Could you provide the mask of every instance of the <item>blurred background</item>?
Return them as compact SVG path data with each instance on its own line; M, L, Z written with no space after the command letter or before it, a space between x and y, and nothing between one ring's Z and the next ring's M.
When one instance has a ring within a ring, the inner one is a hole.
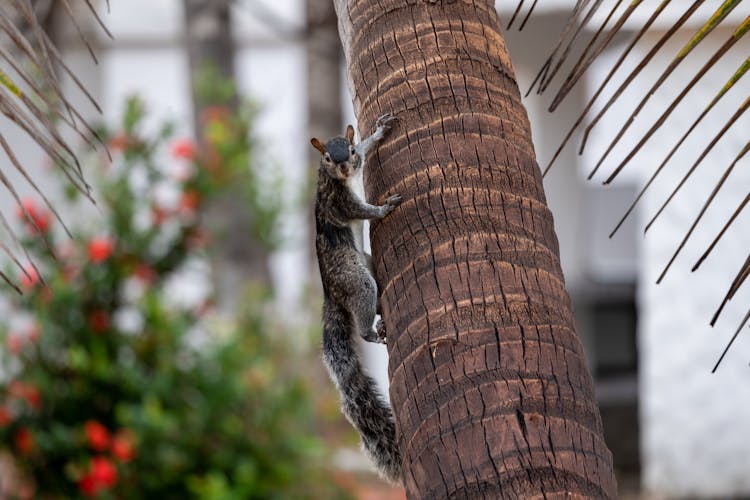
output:
M402 491L389 488L370 472L319 360L321 290L312 246L312 197L316 158L308 138L340 135L353 116L335 18L329 0L237 0L231 3L194 0L116 0L98 9L113 38L103 32L82 2L72 2L76 19L100 61L96 65L59 1L37 2L38 14L71 68L103 109L101 115L68 77L62 79L70 99L100 132L114 157L82 147L80 157L98 205L66 189L66 181L34 143L5 120L0 128L32 175L59 209L73 240L20 176L2 166L19 188L33 225L21 211L14 224L34 255L47 289L31 267L26 277L7 264L27 293L22 298L7 288L0 304L0 332L5 337L0 373L5 400L0 409L0 434L3 440L0 497L205 498L402 498ZM689 269L745 195L750 177L744 160L662 285L653 284L700 208L706 186L715 183L750 135L747 118L726 135L645 238L643 227L726 119L747 95L746 81L729 92L612 240L607 236L659 161L748 54L740 42L701 82L613 186L601 187L602 174L587 182L585 178L632 108L716 4L709 1L657 56L595 130L583 155L569 145L544 181L559 237L563 267L590 365L623 498L750 498L750 383L750 341L742 335L715 375L710 370L744 313L748 290L739 291L713 330L707 324L743 260L749 242L739 229L728 235L699 273ZM546 112L550 97L531 94L526 100L540 164L544 166L629 39L627 29L594 64L555 114ZM507 40L522 92L526 91L561 32L574 2L559 0L540 4L522 32L508 30ZM725 21L671 78L687 79L732 32ZM362 345L368 368L387 394L387 357L383 346ZM655 94L634 128L650 126L676 93L668 83ZM685 9L681 4L670 6L646 38L660 36ZM651 45L642 41L609 86L611 92ZM613 158L623 157L639 137L630 133L614 151ZM497 1L501 19L508 21L517 2ZM5 215L19 212L10 196L2 195L0 207ZM645 21L637 15L627 25L632 31Z

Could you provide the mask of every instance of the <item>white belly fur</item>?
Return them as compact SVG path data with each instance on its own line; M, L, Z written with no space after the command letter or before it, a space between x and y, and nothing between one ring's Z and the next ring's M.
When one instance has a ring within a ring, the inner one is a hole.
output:
M364 192L363 179L363 166L357 170L355 174L347 179L347 185L351 191L362 200L366 200ZM364 221L359 219L348 222L353 233L355 246L359 253L363 253L364 249L364 236L363 231L364 225Z

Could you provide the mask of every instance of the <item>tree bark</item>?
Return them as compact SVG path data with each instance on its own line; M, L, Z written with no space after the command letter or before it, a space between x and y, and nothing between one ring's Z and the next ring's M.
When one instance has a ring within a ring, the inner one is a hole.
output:
M408 498L613 498L617 495L611 455L603 439L601 421L560 266L557 241L531 139L530 130L492 0L335 0L361 137L371 132L377 116L390 111L401 120L368 163L364 181L368 200L380 204L390 194L400 193L405 200L393 214L371 228L373 257L388 334L390 391L404 462L404 477Z

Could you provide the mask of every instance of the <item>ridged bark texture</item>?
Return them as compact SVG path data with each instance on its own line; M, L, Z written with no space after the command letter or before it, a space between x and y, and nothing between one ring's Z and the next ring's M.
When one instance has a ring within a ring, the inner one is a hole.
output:
M407 496L412 499L477 498L615 498L616 492L611 455L603 439L599 413L581 345L576 334L570 299L565 289L551 213L547 207L528 123L492 0L335 0L361 136L371 132L377 117L389 111L401 120L367 164L365 183L368 200L380 204L389 194L402 194L405 202L371 231L373 257L387 331L390 360L391 400L397 422Z

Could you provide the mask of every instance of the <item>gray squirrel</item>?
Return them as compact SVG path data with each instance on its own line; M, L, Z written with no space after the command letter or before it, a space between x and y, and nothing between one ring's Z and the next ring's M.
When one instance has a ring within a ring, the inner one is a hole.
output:
M375 464L380 474L393 483L402 483L400 452L397 445L394 420L390 407L378 392L374 381L364 373L353 343L355 333L368 342L385 343L385 327L381 318L374 330L373 324L378 308L378 292L371 265L371 257L363 251L363 219L381 219L393 211L403 199L398 195L389 196L381 206L369 205L357 192L362 180L365 158L382 140L396 118L388 113L377 120L375 133L355 145L353 127L349 125L344 136L335 137L324 144L314 137L310 142L321 154L315 208L316 234L316 249L324 293L323 314L323 360L340 394L343 413L361 435L363 448Z

